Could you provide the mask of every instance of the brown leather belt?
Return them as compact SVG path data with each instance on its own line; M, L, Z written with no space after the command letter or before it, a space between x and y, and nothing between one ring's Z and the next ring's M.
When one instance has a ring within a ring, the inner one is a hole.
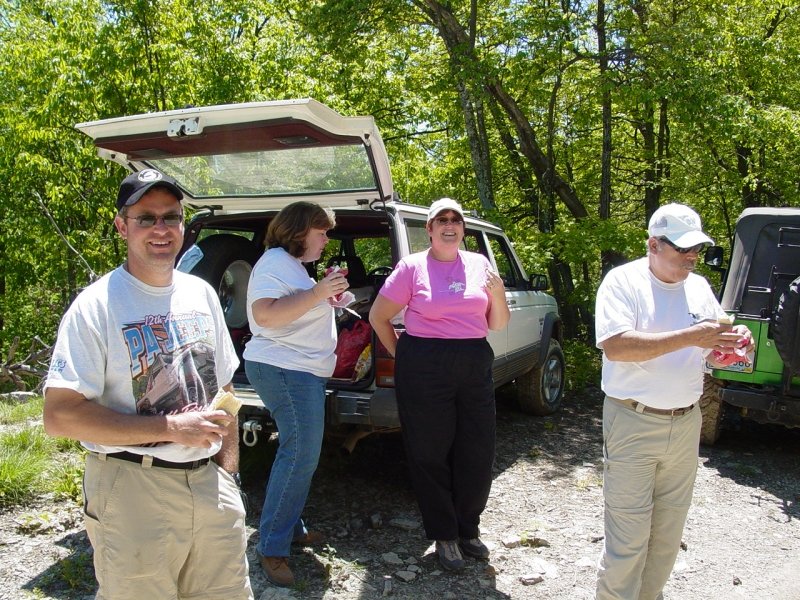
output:
M658 409L647 406L637 401L628 399L619 399L608 397L613 401L621 405L641 413L653 414L672 417L681 416L693 410L696 404L693 404L686 407L671 409Z
M193 470L201 467L205 465L209 462L209 458L202 459L188 462L171 462L153 456L151 466L156 467L171 469ZM123 451L124 452L111 453L107 454L106 457L142 464L145 459L144 455Z

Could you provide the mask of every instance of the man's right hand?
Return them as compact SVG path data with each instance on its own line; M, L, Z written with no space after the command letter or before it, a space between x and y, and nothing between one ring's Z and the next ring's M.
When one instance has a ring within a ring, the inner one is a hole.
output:
M82 394L66 388L49 387L45 392L44 417L45 431L52 436L64 437L109 446L141 445L162 442L175 442L191 447L211 447L236 428L230 426L236 418L222 410L195 411L169 415L147 416L121 413L86 399Z
M168 430L171 441L190 447L209 447L221 442L224 436L228 435L229 431L228 426L237 418L222 410L198 411L177 414L168 416Z

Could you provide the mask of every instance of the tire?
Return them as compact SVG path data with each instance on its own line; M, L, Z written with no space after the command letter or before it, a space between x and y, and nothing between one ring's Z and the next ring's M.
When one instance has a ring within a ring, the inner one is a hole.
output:
M545 360L541 367L537 366L516 379L516 398L519 408L526 413L541 416L550 415L557 411L560 406L563 395L564 385L565 360L560 344L555 340L551 340Z
M207 237L197 243L203 253L203 257L191 271L191 273L204 279L217 291L228 327L232 329L242 328L248 325L246 302L250 273L260 254L252 242L241 236L230 234L220 234Z
M702 424L700 438L700 443L704 445L710 446L715 444L719 437L723 413L723 404L720 397L720 391L724 385L717 379L705 373L703 392L700 398L699 403L702 414Z
M772 332L776 348L786 367L793 373L800 373L800 344L798 326L800 307L800 277L797 277L789 286L786 292L781 295L775 315Z

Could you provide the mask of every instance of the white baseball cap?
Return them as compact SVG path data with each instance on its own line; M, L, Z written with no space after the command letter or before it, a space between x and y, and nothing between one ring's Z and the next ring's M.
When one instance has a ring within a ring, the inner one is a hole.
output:
M448 210L458 213L463 220L464 216L464 212L458 202L450 198L442 198L437 200L431 205L428 213L427 220L429 222L442 212Z
M677 246L683 248L690 248L699 244L714 244L713 240L702 231L701 220L698 214L692 209L685 205L675 203L671 203L660 207L653 214L649 222L648 232L651 237L659 238L664 237Z

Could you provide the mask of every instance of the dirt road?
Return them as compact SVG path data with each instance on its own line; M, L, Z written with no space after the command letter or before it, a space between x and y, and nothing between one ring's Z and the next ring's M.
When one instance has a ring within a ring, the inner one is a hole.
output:
M595 565L602 545L601 395L594 390L569 397L561 414L545 419L522 415L501 402L498 409L498 449L492 493L482 523L483 539L493 548L490 563L471 561L461 576L442 572L424 535L406 473L402 449L398 436L368 438L360 442L353 454L344 458L335 444L326 445L306 511L307 522L328 535L326 546L295 550L290 562L300 581L295 590L279 592L266 583L253 557L263 486L275 443L263 443L247 457L250 467L244 478L250 502L249 513L251 576L256 598L309 598L331 600L367 600L387 597L406 600L535 599L576 600L594 598ZM800 600L800 567L800 432L777 428L746 426L742 432L725 431L717 447L702 448L694 500L684 535L684 546L665 592L666 600ZM62 600L93 597L91 562L79 507L43 502L40 506L0 514L0 598L49 598ZM53 524L31 531L30 523L37 521Z

